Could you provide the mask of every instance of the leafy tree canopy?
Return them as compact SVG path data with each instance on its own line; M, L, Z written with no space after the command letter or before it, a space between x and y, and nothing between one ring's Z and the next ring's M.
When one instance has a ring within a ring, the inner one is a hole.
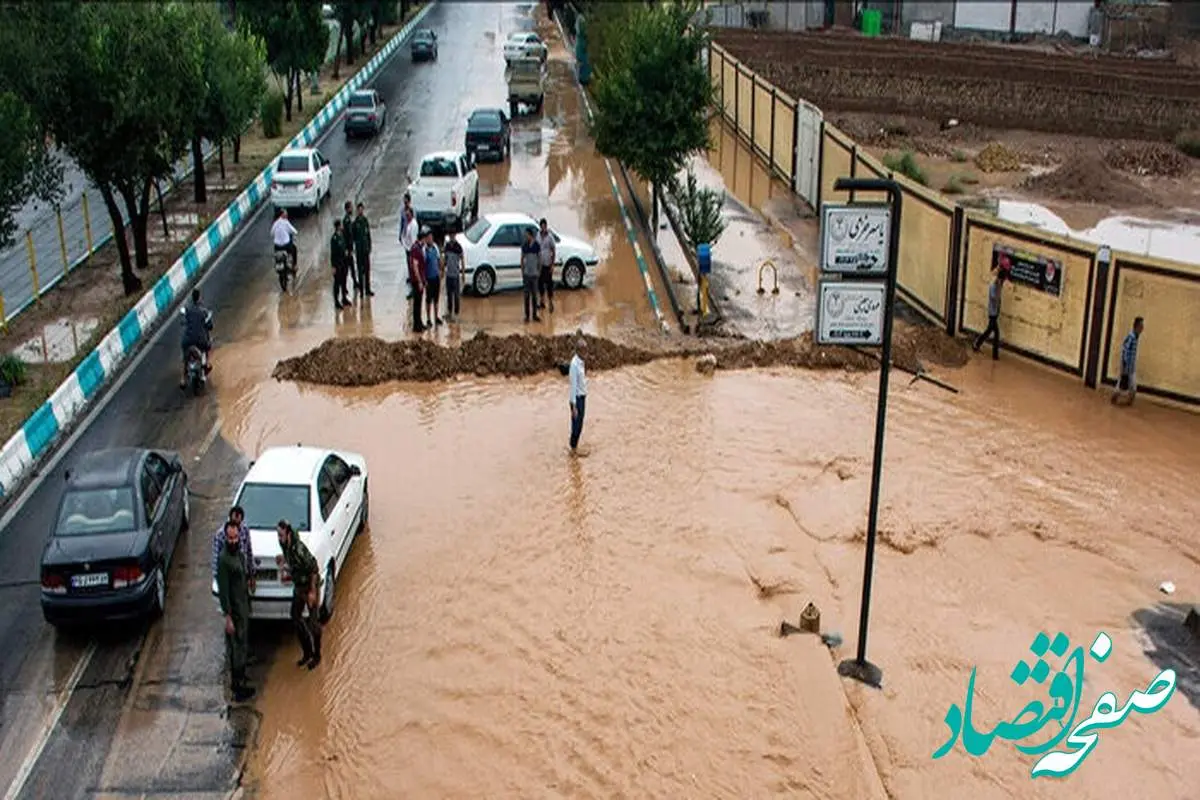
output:
M329 30L322 15L322 3L318 0L275 0L271 2L245 2L239 5L239 18L245 27L264 42L267 62L275 74L285 78L296 72L308 72L318 69L322 63L329 44Z
M16 216L31 196L53 202L61 196L61 165L46 145L42 131L29 108L13 93L0 90L0 248L10 245L17 233Z

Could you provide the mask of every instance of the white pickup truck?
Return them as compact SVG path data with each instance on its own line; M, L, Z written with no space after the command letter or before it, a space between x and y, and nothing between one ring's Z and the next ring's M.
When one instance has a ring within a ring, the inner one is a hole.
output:
M478 174L473 164L464 153L453 151L443 151L428 154L422 160L417 178L409 184L408 191L418 223L436 230L454 232L461 232L479 216L479 193Z

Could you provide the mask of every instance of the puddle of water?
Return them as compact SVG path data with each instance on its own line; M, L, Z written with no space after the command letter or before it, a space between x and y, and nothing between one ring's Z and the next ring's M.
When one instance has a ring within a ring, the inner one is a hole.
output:
M40 364L69 362L80 353L80 349L96 331L100 320L93 318L80 319L60 318L43 326L40 335L28 339L11 352L27 363Z
M1175 223L1130 216L1113 216L1102 220L1092 227L1084 230L1074 230L1059 216L1045 207L1034 203L1009 200L998 200L996 213L1000 218L1010 222L1035 226L1052 232L1130 253L1145 255L1192 264L1200 265L1200 226Z

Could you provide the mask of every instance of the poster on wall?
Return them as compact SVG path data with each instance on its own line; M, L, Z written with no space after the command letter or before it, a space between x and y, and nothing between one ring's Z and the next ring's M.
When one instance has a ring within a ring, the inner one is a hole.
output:
M1060 296L1063 279L1063 266L1061 261L998 243L993 246L992 270L1003 269L1008 273L1008 280L1029 286L1055 296Z

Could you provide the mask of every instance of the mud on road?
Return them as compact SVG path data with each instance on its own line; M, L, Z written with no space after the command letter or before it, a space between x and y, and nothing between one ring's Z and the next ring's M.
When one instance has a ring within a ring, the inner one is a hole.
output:
M587 334L547 336L516 334L496 338L483 331L455 346L443 346L427 339L388 341L375 337L342 337L328 340L307 353L279 361L272 375L278 380L337 386L371 386L393 381L436 382L462 375L522 377L559 369L571 359L577 339L585 339L588 371L599 372L661 359L715 356L715 369L734 370L755 367L781 367L867 371L877 368L878 358L866 351L814 345L811 334L770 342L729 339L707 339L702 342L665 343L653 348L631 346ZM923 369L927 361L944 366L961 366L967 362L966 341L949 338L936 329L897 322L893 346L893 362L908 370Z

